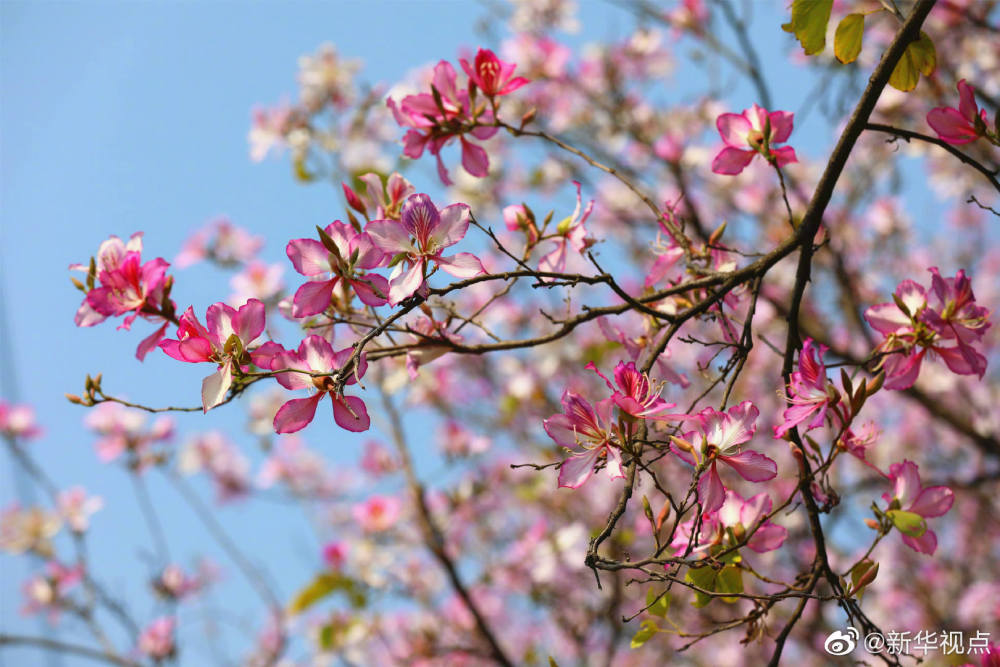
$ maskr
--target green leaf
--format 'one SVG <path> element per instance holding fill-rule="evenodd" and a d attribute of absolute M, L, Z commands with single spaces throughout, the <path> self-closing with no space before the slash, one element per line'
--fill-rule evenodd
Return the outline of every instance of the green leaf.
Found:
<path fill-rule="evenodd" d="M 716 583 L 717 574 L 710 566 L 704 566 L 700 568 L 690 568 L 685 575 L 685 580 L 704 590 L 714 592 Z M 695 599 L 692 603 L 697 609 L 705 606 L 711 602 L 712 597 L 700 591 L 695 591 Z"/>
<path fill-rule="evenodd" d="M 659 627 L 651 620 L 644 620 L 641 624 L 639 631 L 635 634 L 630 643 L 630 648 L 635 649 L 641 647 L 644 643 L 654 636 L 659 631 Z"/>
<path fill-rule="evenodd" d="M 835 34 L 834 49 L 835 55 L 840 62 L 845 64 L 853 62 L 858 56 L 861 50 L 864 27 L 864 15 L 857 13 L 852 13 L 843 18 L 838 25 Z"/>
<path fill-rule="evenodd" d="M 874 562 L 869 559 L 865 559 L 855 565 L 850 572 L 852 583 L 852 592 L 861 600 L 866 586 L 873 582 L 877 575 L 880 564 Z"/>
<path fill-rule="evenodd" d="M 559 667 L 556 661 L 550 656 L 548 657 L 549 667 Z"/>
<path fill-rule="evenodd" d="M 293 162 L 294 176 L 301 182 L 311 182 L 317 177 L 307 169 L 304 157 L 296 157 Z"/>
<path fill-rule="evenodd" d="M 318 575 L 306 586 L 298 592 L 289 604 L 287 610 L 289 615 L 297 615 L 331 594 L 338 591 L 345 593 L 351 605 L 355 608 L 363 607 L 366 603 L 365 594 L 357 582 L 339 573 L 326 572 Z"/>
<path fill-rule="evenodd" d="M 665 592 L 658 594 L 652 589 L 648 589 L 646 597 L 646 611 L 650 614 L 661 618 L 665 618 L 669 608 L 670 598 L 669 593 Z"/>
<path fill-rule="evenodd" d="M 742 593 L 744 589 L 742 575 L 742 570 L 735 566 L 730 565 L 725 567 L 717 574 L 716 589 L 717 592 L 734 594 L 738 593 Z M 737 602 L 739 597 L 723 597 L 723 601 L 728 603 Z"/>
<path fill-rule="evenodd" d="M 894 509 L 887 512 L 886 513 L 896 528 L 905 535 L 912 537 L 920 537 L 926 532 L 927 528 L 926 522 L 923 516 L 912 512 Z"/>
<path fill-rule="evenodd" d="M 790 23 L 781 26 L 784 31 L 793 33 L 802 46 L 806 55 L 813 55 L 820 52 L 824 49 L 826 31 L 832 8 L 833 0 L 794 0 L 792 4 L 792 14 Z"/>
<path fill-rule="evenodd" d="M 900 91 L 907 92 L 914 89 L 919 81 L 920 73 L 930 77 L 936 67 L 936 51 L 933 43 L 926 33 L 921 32 L 919 39 L 910 44 L 905 51 L 903 56 L 897 64 L 890 77 L 889 84 Z"/>

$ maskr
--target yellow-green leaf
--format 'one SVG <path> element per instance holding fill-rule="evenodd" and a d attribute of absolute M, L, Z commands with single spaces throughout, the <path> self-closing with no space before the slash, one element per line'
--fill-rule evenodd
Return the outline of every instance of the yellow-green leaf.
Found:
<path fill-rule="evenodd" d="M 365 594 L 356 582 L 351 579 L 340 574 L 327 572 L 319 574 L 307 585 L 297 593 L 288 606 L 288 615 L 296 615 L 307 609 L 334 592 L 341 591 L 345 593 L 352 606 L 356 608 L 364 606 L 366 602 Z"/>
<path fill-rule="evenodd" d="M 889 510 L 886 514 L 890 519 L 895 527 L 905 535 L 916 538 L 923 536 L 927 529 L 926 521 L 923 516 L 912 512 L 901 510 Z"/>
<path fill-rule="evenodd" d="M 716 592 L 735 594 L 744 592 L 742 572 L 737 566 L 730 565 L 723 568 L 717 575 Z M 724 597 L 722 601 L 730 603 L 738 601 L 739 597 Z"/>
<path fill-rule="evenodd" d="M 650 620 L 643 621 L 639 630 L 634 636 L 630 643 L 630 648 L 635 649 L 641 647 L 644 643 L 654 636 L 659 630 L 658 626 Z"/>
<path fill-rule="evenodd" d="M 864 15 L 857 13 L 852 13 L 843 18 L 838 25 L 835 33 L 834 48 L 835 56 L 840 62 L 845 64 L 853 62 L 858 56 L 861 50 L 864 27 Z"/>
<path fill-rule="evenodd" d="M 670 597 L 669 593 L 665 592 L 658 594 L 652 589 L 648 589 L 646 597 L 646 609 L 649 614 L 665 619 L 669 607 Z"/>
<path fill-rule="evenodd" d="M 794 0 L 792 4 L 792 14 L 790 23 L 782 25 L 783 30 L 793 33 L 802 46 L 806 55 L 813 55 L 822 51 L 825 46 L 825 36 L 834 0 Z"/>
<path fill-rule="evenodd" d="M 685 580 L 706 591 L 715 592 L 716 576 L 716 572 L 709 566 L 704 566 L 699 568 L 689 568 L 685 576 Z M 698 608 L 703 607 L 709 604 L 713 597 L 696 589 L 695 594 L 695 600 L 691 603 Z"/>
<path fill-rule="evenodd" d="M 933 43 L 926 33 L 921 32 L 919 39 L 909 45 L 890 76 L 889 84 L 900 91 L 907 92 L 914 89 L 919 81 L 920 74 L 930 76 L 936 68 L 936 51 Z"/>

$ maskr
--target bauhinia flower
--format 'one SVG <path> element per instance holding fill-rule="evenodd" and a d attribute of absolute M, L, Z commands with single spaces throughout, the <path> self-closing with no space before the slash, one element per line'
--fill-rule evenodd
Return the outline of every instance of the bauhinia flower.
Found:
<path fill-rule="evenodd" d="M 571 456 L 561 464 L 558 482 L 559 487 L 578 488 L 592 476 L 594 466 L 602 456 L 606 459 L 606 468 L 609 479 L 623 478 L 622 460 L 612 419 L 612 411 L 615 405 L 612 398 L 603 399 L 594 406 L 574 392 L 566 389 L 561 400 L 564 412 L 557 414 L 542 422 L 546 432 L 557 444 L 570 450 Z"/>
<path fill-rule="evenodd" d="M 769 112 L 755 103 L 752 108 L 744 110 L 742 114 L 724 113 L 719 116 L 716 124 L 725 146 L 713 160 L 712 171 L 717 174 L 734 175 L 741 173 L 750 163 L 755 155 L 760 155 L 769 163 L 781 167 L 798 160 L 793 148 L 789 146 L 775 148 L 774 144 L 786 142 L 793 128 L 793 113 L 784 111 Z"/>
<path fill-rule="evenodd" d="M 398 104 L 390 97 L 386 101 L 398 125 L 411 128 L 404 136 L 404 155 L 417 160 L 426 148 L 436 157 L 438 174 L 445 186 L 452 184 L 440 155 L 441 149 L 457 136 L 460 140 L 463 166 L 468 173 L 477 177 L 485 177 L 488 172 L 488 157 L 484 148 L 468 141 L 465 135 L 470 135 L 480 140 L 486 140 L 495 135 L 498 129 L 494 124 L 492 110 L 484 107 L 473 108 L 467 91 L 458 89 L 456 81 L 457 73 L 451 64 L 442 60 L 434 68 L 432 92 L 406 96 Z"/>
<path fill-rule="evenodd" d="M 812 339 L 806 338 L 799 356 L 799 370 L 791 374 L 791 380 L 788 387 L 788 402 L 792 404 L 783 413 L 783 423 L 774 427 L 775 438 L 781 438 L 790 430 L 806 421 L 812 415 L 813 417 L 806 427 L 807 431 L 821 426 L 830 407 L 839 401 L 839 393 L 827 379 L 825 365 L 822 358 L 828 347 L 819 344 L 817 350 Z"/>
<path fill-rule="evenodd" d="M 746 540 L 746 546 L 760 554 L 779 548 L 787 537 L 787 529 L 766 519 L 772 508 L 772 502 L 768 494 L 763 492 L 746 499 L 732 489 L 726 489 L 723 505 L 714 513 L 703 513 L 696 543 L 692 545 L 692 554 L 700 554 L 717 547 L 721 549 L 729 548 Z M 695 528 L 696 518 L 679 525 L 671 545 L 678 557 L 686 552 Z"/>
<path fill-rule="evenodd" d="M 898 285 L 894 295 L 894 302 L 874 305 L 866 310 L 864 316 L 870 325 L 886 337 L 876 350 L 883 354 L 882 367 L 886 374 L 885 389 L 907 389 L 916 381 L 923 358 L 929 350 L 940 356 L 953 373 L 983 377 L 988 361 L 972 344 L 980 340 L 991 325 L 988 321 L 989 311 L 976 304 L 970 281 L 961 269 L 954 278 L 941 278 L 937 267 L 931 267 L 932 279 L 932 301 L 922 286 L 911 280 L 905 280 Z"/>
<path fill-rule="evenodd" d="M 99 496 L 88 496 L 84 488 L 80 486 L 76 486 L 59 493 L 57 497 L 57 504 L 59 513 L 73 532 L 81 534 L 87 531 L 89 527 L 89 516 L 103 508 L 103 499 Z"/>
<path fill-rule="evenodd" d="M 257 347 L 265 326 L 265 305 L 257 299 L 251 299 L 238 310 L 221 302 L 209 306 L 206 315 L 207 328 L 200 323 L 190 306 L 181 316 L 176 339 L 161 341 L 160 346 L 168 356 L 183 362 L 211 362 L 219 364 L 217 372 L 205 378 L 202 384 L 202 404 L 205 412 L 223 402 L 232 384 L 232 376 L 235 369 L 244 370 L 252 360 L 253 348 Z"/>
<path fill-rule="evenodd" d="M 153 620 L 140 634 L 137 648 L 140 653 L 156 660 L 161 660 L 169 658 L 174 655 L 176 649 L 174 636 L 176 623 L 173 617 L 164 616 Z"/>
<path fill-rule="evenodd" d="M 8 438 L 29 440 L 37 438 L 42 433 L 41 429 L 37 424 L 33 408 L 26 404 L 12 404 L 0 399 L 0 435 Z"/>
<path fill-rule="evenodd" d="M 668 417 L 660 414 L 665 410 L 676 406 L 672 403 L 668 403 L 658 394 L 662 389 L 662 383 L 658 386 L 651 383 L 648 375 L 639 371 L 636 367 L 634 362 L 619 362 L 614 371 L 615 387 L 604 374 L 599 371 L 594 363 L 589 363 L 584 367 L 593 371 L 599 375 L 613 392 L 612 400 L 621 410 L 632 417 L 644 419 Z"/>
<path fill-rule="evenodd" d="M 22 589 L 24 594 L 25 604 L 21 610 L 23 614 L 29 614 L 47 611 L 49 622 L 55 624 L 58 620 L 60 611 L 64 608 L 71 607 L 69 596 L 70 591 L 82 581 L 84 574 L 83 565 L 67 566 L 55 560 L 51 560 L 46 565 L 44 573 L 33 576 L 24 585 Z"/>
<path fill-rule="evenodd" d="M 283 404 L 274 417 L 273 425 L 276 433 L 292 433 L 301 430 L 313 420 L 318 403 L 324 396 L 330 395 L 335 423 L 347 430 L 357 432 L 367 430 L 371 423 L 365 404 L 361 398 L 339 394 L 336 376 L 345 371 L 350 374 L 343 382 L 344 386 L 354 384 L 364 375 L 368 365 L 364 353 L 359 357 L 356 376 L 353 369 L 344 369 L 354 349 L 349 347 L 334 353 L 331 344 L 321 336 L 311 335 L 302 340 L 297 351 L 285 350 L 274 357 L 271 366 L 272 370 L 293 369 L 300 372 L 289 371 L 277 373 L 276 378 L 281 385 L 290 390 L 315 389 L 316 393 L 308 398 L 292 399 Z"/>
<path fill-rule="evenodd" d="M 581 213 L 581 186 L 579 182 L 574 181 L 577 191 L 577 202 L 573 214 L 562 220 L 557 226 L 555 241 L 556 245 L 552 250 L 542 257 L 539 263 L 539 271 L 560 273 L 564 271 L 566 267 L 568 247 L 572 247 L 577 253 L 582 253 L 588 248 L 595 243 L 595 239 L 587 237 L 587 233 L 584 224 L 591 213 L 594 205 L 594 200 L 590 201 Z"/>
<path fill-rule="evenodd" d="M 131 236 L 127 244 L 114 235 L 100 245 L 96 258 L 92 258 L 89 266 L 79 264 L 71 265 L 69 269 L 83 271 L 87 274 L 86 285 L 74 279 L 74 284 L 86 294 L 74 318 L 76 326 L 85 327 L 93 326 L 110 317 L 126 315 L 120 327 L 129 330 L 137 316 L 153 321 L 164 320 L 173 317 L 174 307 L 169 295 L 172 279 L 166 276 L 167 262 L 160 257 L 142 264 L 142 231 Z M 140 361 L 162 338 L 168 324 L 164 321 L 160 327 L 138 345 L 136 356 Z"/>
<path fill-rule="evenodd" d="M 322 231 L 320 241 L 313 239 L 294 239 L 287 244 L 286 253 L 296 270 L 301 274 L 315 279 L 300 286 L 294 295 L 292 314 L 296 317 L 304 317 L 324 312 L 330 305 L 334 296 L 334 291 L 342 279 L 352 288 L 362 302 L 371 306 L 380 306 L 386 303 L 389 290 L 385 277 L 372 273 L 361 273 L 381 266 L 385 253 L 375 246 L 367 233 L 356 231 L 339 220 L 333 222 Z"/>
<path fill-rule="evenodd" d="M 529 80 L 523 77 L 512 77 L 517 65 L 500 60 L 491 50 L 480 48 L 475 56 L 474 64 L 470 66 L 469 62 L 465 58 L 460 59 L 461 67 L 469 77 L 470 87 L 473 83 L 482 93 L 491 98 L 508 94 L 527 84 Z"/>
<path fill-rule="evenodd" d="M 917 465 L 909 460 L 890 465 L 889 479 L 893 486 L 892 494 L 884 493 L 883 498 L 889 505 L 886 514 L 903 535 L 903 543 L 918 552 L 931 555 L 936 551 L 937 539 L 935 533 L 927 527 L 925 519 L 941 516 L 950 509 L 954 501 L 954 495 L 951 489 L 945 486 L 922 487 Z"/>
<path fill-rule="evenodd" d="M 672 448 L 682 459 L 694 465 L 705 468 L 698 482 L 698 497 L 703 506 L 703 512 L 713 512 L 718 510 L 724 502 L 726 489 L 718 473 L 717 463 L 721 461 L 731 467 L 747 481 L 758 482 L 773 479 L 777 473 L 776 463 L 768 457 L 753 450 L 741 450 L 740 445 L 751 440 L 756 430 L 756 421 L 760 411 L 749 401 L 745 401 L 725 412 L 719 412 L 709 406 L 696 415 L 688 415 L 686 419 L 698 421 L 698 430 L 685 433 L 682 439 L 674 438 Z"/>
<path fill-rule="evenodd" d="M 442 254 L 444 249 L 457 243 L 466 235 L 470 218 L 470 208 L 464 204 L 452 204 L 439 211 L 427 194 L 415 194 L 408 197 L 402 208 L 400 220 L 373 220 L 364 229 L 378 248 L 390 256 L 395 266 L 389 282 L 389 304 L 394 305 L 424 289 L 430 261 L 456 278 L 469 278 L 485 273 L 480 260 L 470 253 L 463 252 L 446 257 Z"/>
<path fill-rule="evenodd" d="M 985 109 L 979 109 L 974 97 L 974 89 L 962 79 L 957 84 L 960 99 L 958 108 L 948 107 L 938 107 L 931 110 L 926 117 L 927 122 L 942 140 L 951 144 L 958 145 L 972 142 L 987 133 L 987 114 Z"/>

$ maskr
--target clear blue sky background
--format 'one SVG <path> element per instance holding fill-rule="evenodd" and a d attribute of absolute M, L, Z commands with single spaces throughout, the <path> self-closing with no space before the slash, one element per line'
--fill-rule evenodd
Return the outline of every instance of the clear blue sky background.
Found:
<path fill-rule="evenodd" d="M 148 619 L 155 609 L 143 589 L 149 538 L 124 472 L 95 461 L 92 436 L 79 426 L 85 411 L 64 401 L 63 392 L 81 392 L 85 373 L 104 372 L 106 389 L 149 404 L 196 404 L 204 367 L 180 364 L 155 353 L 142 365 L 133 358 L 136 343 L 150 328 L 140 321 L 132 334 L 114 331 L 115 323 L 79 330 L 71 322 L 82 295 L 68 283 L 67 264 L 86 260 L 108 235 L 145 231 L 146 256 L 173 258 L 187 234 L 218 213 L 270 240 L 263 256 L 272 261 L 284 259 L 284 243 L 341 214 L 340 194 L 326 185 L 304 187 L 293 182 L 286 159 L 250 163 L 246 139 L 252 105 L 296 96 L 296 58 L 331 40 L 345 56 L 363 58 L 367 80 L 393 82 L 416 66 L 442 58 L 454 60 L 460 45 L 475 47 L 481 42 L 472 27 L 486 9 L 475 2 L 244 3 L 240 2 L 130 3 L 4 2 L 0 4 L 0 262 L 11 336 L 1 343 L 13 351 L 18 384 L 2 387 L 3 396 L 35 404 L 48 434 L 31 449 L 62 487 L 80 483 L 104 496 L 108 506 L 94 518 L 92 561 L 104 565 L 99 576 L 133 604 L 137 616 Z M 282 594 L 288 596 L 315 566 L 317 545 L 306 522 L 280 505 L 257 503 L 223 508 L 217 514 L 256 561 L 285 566 L 269 568 Z M 206 549 L 230 572 L 216 600 L 254 623 L 261 621 L 258 603 L 170 489 L 149 477 L 173 546 L 173 559 L 188 566 L 192 554 Z M 784 3 L 758 4 L 757 26 L 774 32 L 774 40 L 762 40 L 767 72 L 782 71 L 775 92 L 777 107 L 795 109 L 807 91 L 803 78 L 779 56 L 789 40 L 778 30 Z M 34 634 L 39 625 L 19 617 L 20 585 L 27 572 L 22 560 L 0 555 L 0 629 Z M 210 268 L 180 272 L 174 296 L 180 307 L 193 303 L 197 312 L 228 295 L 228 284 Z M 608 4 L 587 2 L 581 10 L 585 33 L 569 38 L 572 43 L 622 35 L 633 21 Z M 331 460 L 357 461 L 360 441 L 326 422 L 305 432 L 308 443 Z M 239 436 L 243 411 L 229 409 L 179 420 L 181 432 L 223 427 L 250 450 L 251 440 Z M 798 126 L 796 149 L 817 156 L 830 139 L 830 127 L 808 138 Z M 0 507 L 16 499 L 13 464 L 5 455 L 0 473 Z M 37 653 L 0 651 L 0 665 L 41 664 Z M 737 111 L 756 101 L 741 83 L 729 98 Z M 699 81 L 688 81 L 682 68 L 667 85 L 683 90 Z M 210 664 L 215 661 L 191 651 L 184 665 Z M 294 287 L 295 275 L 288 266 L 285 279 Z"/>

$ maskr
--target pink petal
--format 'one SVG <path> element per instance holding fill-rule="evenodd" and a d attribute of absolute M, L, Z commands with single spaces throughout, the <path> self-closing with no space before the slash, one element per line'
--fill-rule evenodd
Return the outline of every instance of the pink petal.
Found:
<path fill-rule="evenodd" d="M 934 486 L 925 488 L 922 490 L 908 510 L 925 517 L 936 517 L 945 514 L 951 507 L 954 501 L 954 494 L 952 490 L 945 486 Z"/>
<path fill-rule="evenodd" d="M 748 450 L 734 456 L 720 456 L 719 460 L 723 461 L 729 465 L 741 476 L 748 481 L 757 482 L 767 481 L 776 477 L 777 471 L 776 463 L 768 457 L 753 450 Z"/>
<path fill-rule="evenodd" d="M 610 479 L 620 479 L 625 477 L 622 462 L 621 452 L 616 447 L 605 447 L 606 457 L 606 471 Z"/>
<path fill-rule="evenodd" d="M 370 419 L 364 402 L 361 398 L 354 396 L 344 396 L 339 399 L 331 397 L 333 405 L 333 415 L 337 424 L 348 431 L 359 432 L 367 430 L 370 426 Z"/>
<path fill-rule="evenodd" d="M 884 335 L 888 335 L 910 327 L 912 321 L 893 303 L 881 303 L 870 307 L 865 311 L 864 316 L 869 325 Z"/>
<path fill-rule="evenodd" d="M 749 165 L 756 153 L 754 151 L 742 150 L 731 147 L 726 147 L 714 158 L 711 168 L 712 172 L 723 175 L 735 175 L 741 173 L 745 167 Z"/>
<path fill-rule="evenodd" d="M 551 439 L 561 446 L 569 448 L 573 448 L 577 446 L 577 431 L 573 421 L 565 414 L 559 413 L 543 421 L 543 427 Z"/>
<path fill-rule="evenodd" d="M 483 178 L 488 175 L 488 171 L 489 161 L 487 153 L 482 147 L 468 141 L 464 138 L 460 138 L 462 161 L 462 165 L 469 174 L 476 177 Z"/>
<path fill-rule="evenodd" d="M 431 231 L 431 238 L 442 248 L 451 246 L 463 239 L 467 232 L 470 221 L 470 208 L 465 204 L 452 204 L 441 210 L 436 224 Z"/>
<path fill-rule="evenodd" d="M 558 478 L 558 487 L 578 488 L 590 478 L 599 453 L 601 448 L 595 448 L 571 456 L 562 462 Z"/>
<path fill-rule="evenodd" d="M 312 371 L 330 371 L 338 368 L 335 354 L 329 341 L 319 335 L 311 335 L 302 340 L 298 349 L 298 355 Z"/>
<path fill-rule="evenodd" d="M 710 467 L 701 477 L 698 484 L 698 497 L 703 506 L 703 513 L 715 512 L 724 504 L 726 490 L 718 474 L 715 462 L 713 462 Z"/>
<path fill-rule="evenodd" d="M 232 321 L 235 316 L 237 311 L 227 304 L 219 302 L 209 306 L 206 313 L 206 324 L 210 337 L 210 341 L 216 349 L 221 350 L 228 339 L 235 331 Z"/>
<path fill-rule="evenodd" d="M 74 317 L 74 323 L 80 327 L 89 327 L 100 323 L 107 319 L 107 316 L 97 311 L 90 305 L 89 300 L 85 298 L 78 309 Z"/>
<path fill-rule="evenodd" d="M 286 247 L 286 254 L 291 261 L 296 271 L 303 275 L 310 276 L 321 275 L 330 271 L 330 253 L 320 241 L 313 239 L 297 239 L 289 241 Z"/>
<path fill-rule="evenodd" d="M 136 357 L 139 361 L 143 361 L 146 355 L 153 349 L 157 347 L 165 334 L 168 324 L 166 322 L 147 337 L 141 341 L 136 350 Z"/>
<path fill-rule="evenodd" d="M 423 270 L 424 266 L 423 260 L 414 262 L 412 266 L 405 272 L 392 279 L 389 284 L 389 304 L 394 306 L 411 296 L 424 284 Z"/>
<path fill-rule="evenodd" d="M 203 411 L 207 413 L 207 411 L 223 402 L 232 383 L 232 361 L 227 359 L 226 363 L 222 364 L 217 371 L 203 380 L 201 393 L 203 405 Z"/>
<path fill-rule="evenodd" d="M 918 538 L 902 535 L 902 541 L 912 549 L 920 553 L 931 555 L 935 553 L 937 546 L 937 541 L 936 534 L 928 528 L 925 533 Z"/>
<path fill-rule="evenodd" d="M 305 427 L 313 420 L 318 403 L 326 393 L 322 392 L 308 398 L 292 399 L 283 404 L 274 417 L 273 424 L 275 432 L 280 434 L 297 432 Z"/>
<path fill-rule="evenodd" d="M 788 164 L 798 162 L 796 154 L 793 148 L 789 146 L 771 149 L 771 155 L 775 158 L 775 162 L 778 167 L 782 167 Z"/>
<path fill-rule="evenodd" d="M 774 111 L 769 114 L 769 118 L 772 132 L 770 139 L 770 143 L 782 143 L 787 141 L 793 128 L 793 119 L 794 115 L 792 112 L 780 111 Z"/>
<path fill-rule="evenodd" d="M 486 272 L 480 260 L 470 253 L 463 252 L 449 257 L 435 257 L 438 266 L 442 269 L 453 276 L 462 279 L 471 278 L 476 276 L 485 274 Z"/>
<path fill-rule="evenodd" d="M 733 148 L 742 149 L 748 145 L 747 141 L 747 137 L 752 128 L 751 124 L 745 116 L 731 113 L 724 113 L 717 118 L 716 125 L 721 136 L 726 145 Z"/>
<path fill-rule="evenodd" d="M 498 94 L 503 95 L 510 93 L 531 82 L 523 77 L 515 77 L 508 82 Z"/>
<path fill-rule="evenodd" d="M 351 285 L 361 301 L 367 305 L 376 307 L 386 305 L 389 292 L 389 284 L 385 277 L 375 274 L 368 274 L 363 277 L 358 279 L 350 280 Z"/>
<path fill-rule="evenodd" d="M 779 548 L 783 543 L 787 536 L 787 529 L 781 526 L 768 522 L 756 529 L 751 538 L 747 541 L 747 546 L 757 552 L 762 553 Z"/>
<path fill-rule="evenodd" d="M 293 297 L 292 317 L 305 317 L 318 314 L 324 311 L 330 306 L 333 292 L 339 278 L 326 281 L 313 281 L 307 282 L 300 286 Z"/>
<path fill-rule="evenodd" d="M 410 235 L 408 231 L 399 221 L 391 220 L 377 220 L 369 222 L 364 229 L 376 247 L 392 256 L 401 252 L 414 253 L 415 249 L 410 241 Z"/>
<path fill-rule="evenodd" d="M 975 100 L 974 89 L 963 79 L 957 83 L 957 89 L 959 93 L 960 101 L 958 109 L 961 115 L 972 124 L 974 124 L 978 111 L 978 106 Z"/>
<path fill-rule="evenodd" d="M 962 115 L 958 110 L 948 107 L 937 107 L 928 113 L 926 119 L 928 124 L 939 136 L 943 140 L 952 144 L 959 145 L 975 141 L 978 137 L 973 125 L 967 120 Z"/>
<path fill-rule="evenodd" d="M 245 346 L 249 346 L 262 334 L 265 327 L 265 307 L 262 301 L 252 297 L 238 310 L 237 316 L 232 323 L 238 336 Z"/>
<path fill-rule="evenodd" d="M 886 373 L 884 388 L 890 390 L 903 390 L 912 386 L 918 378 L 925 351 L 921 350 L 905 354 L 897 353 L 886 356 L 883 368 Z"/>

